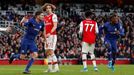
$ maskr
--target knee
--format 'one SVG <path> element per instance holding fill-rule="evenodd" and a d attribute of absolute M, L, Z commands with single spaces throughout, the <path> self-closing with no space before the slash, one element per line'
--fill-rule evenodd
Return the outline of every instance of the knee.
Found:
<path fill-rule="evenodd" d="M 88 54 L 84 53 L 82 55 L 82 60 L 86 60 L 87 59 L 87 55 Z"/>
<path fill-rule="evenodd" d="M 33 57 L 34 59 L 38 57 L 38 53 L 36 52 L 35 51 L 32 55 L 32 59 Z"/>
<path fill-rule="evenodd" d="M 20 59 L 25 59 L 26 55 L 25 57 L 25 54 L 21 54 L 20 57 Z"/>
<path fill-rule="evenodd" d="M 50 50 L 46 50 L 46 55 L 47 57 L 50 56 L 54 55 L 54 51 L 49 49 Z"/>
<path fill-rule="evenodd" d="M 112 54 L 115 58 L 117 54 L 116 52 L 112 52 Z"/>
<path fill-rule="evenodd" d="M 91 60 L 95 60 L 95 55 L 93 54 L 90 55 L 91 59 Z"/>
<path fill-rule="evenodd" d="M 105 44 L 105 47 L 108 49 L 112 48 L 111 47 L 110 43 L 106 43 L 108 44 Z"/>

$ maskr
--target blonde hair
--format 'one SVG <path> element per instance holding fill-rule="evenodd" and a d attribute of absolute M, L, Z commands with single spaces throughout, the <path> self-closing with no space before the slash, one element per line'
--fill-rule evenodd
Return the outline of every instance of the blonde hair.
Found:
<path fill-rule="evenodd" d="M 56 8 L 56 6 L 52 4 L 48 3 L 46 3 L 41 7 L 43 11 L 46 11 L 46 7 L 49 6 L 51 6 L 53 12 Z"/>

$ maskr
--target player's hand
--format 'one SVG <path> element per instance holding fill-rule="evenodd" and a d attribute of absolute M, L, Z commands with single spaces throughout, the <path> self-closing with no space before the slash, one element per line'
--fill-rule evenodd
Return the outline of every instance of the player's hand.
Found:
<path fill-rule="evenodd" d="M 28 18 L 27 17 L 23 17 L 20 23 L 22 25 L 24 24 L 22 23 L 28 22 Z"/>
<path fill-rule="evenodd" d="M 121 33 L 118 31 L 116 31 L 115 34 L 117 34 L 117 35 Z"/>
<path fill-rule="evenodd" d="M 48 38 L 51 34 L 49 32 L 48 35 L 47 33 L 45 37 Z"/>
<path fill-rule="evenodd" d="M 116 32 L 109 32 L 112 34 L 117 34 L 117 35 L 121 33 L 118 31 L 114 31 Z"/>
<path fill-rule="evenodd" d="M 12 32 L 12 28 L 10 27 L 11 26 L 7 27 L 6 31 L 8 32 Z"/>
<path fill-rule="evenodd" d="M 43 42 L 46 42 L 46 37 L 43 37 Z"/>

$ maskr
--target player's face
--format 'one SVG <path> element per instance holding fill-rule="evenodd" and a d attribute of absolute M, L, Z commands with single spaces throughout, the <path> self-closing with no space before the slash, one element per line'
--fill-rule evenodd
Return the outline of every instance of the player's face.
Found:
<path fill-rule="evenodd" d="M 45 19 L 44 18 L 44 14 L 42 13 L 37 17 L 41 20 Z"/>
<path fill-rule="evenodd" d="M 111 20 L 113 24 L 117 24 L 119 22 L 119 18 L 120 17 L 116 16 L 111 19 Z"/>
<path fill-rule="evenodd" d="M 46 11 L 47 13 L 51 13 L 52 11 L 52 7 L 48 5 L 47 7 L 46 5 Z"/>

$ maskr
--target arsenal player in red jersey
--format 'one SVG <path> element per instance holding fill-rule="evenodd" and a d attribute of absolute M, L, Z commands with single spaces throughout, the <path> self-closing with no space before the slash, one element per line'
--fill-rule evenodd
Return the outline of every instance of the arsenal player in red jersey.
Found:
<path fill-rule="evenodd" d="M 55 56 L 54 51 L 56 46 L 57 38 L 56 30 L 58 21 L 57 15 L 53 12 L 56 8 L 53 4 L 47 3 L 42 6 L 43 11 L 47 12 L 46 13 L 46 16 L 44 18 L 45 28 L 44 26 L 45 33 L 44 31 L 45 39 L 46 39 L 45 42 L 45 47 L 46 53 L 48 60 L 48 70 L 44 71 L 47 72 L 58 72 L 59 70 L 57 59 L 56 54 Z M 51 67 L 55 66 L 54 67 L 54 68 Z"/>
<path fill-rule="evenodd" d="M 92 12 L 89 11 L 85 12 L 85 15 L 86 19 L 81 22 L 80 25 L 80 29 L 79 33 L 83 34 L 82 35 L 82 57 L 84 69 L 81 71 L 84 72 L 88 71 L 87 66 L 87 53 L 89 52 L 90 53 L 90 57 L 91 57 L 95 72 L 96 71 L 98 71 L 98 67 L 97 69 L 95 58 L 94 51 L 96 36 L 96 34 L 99 32 L 98 29 L 97 23 L 93 20 L 91 20 Z"/>

